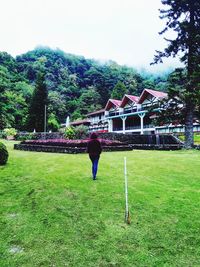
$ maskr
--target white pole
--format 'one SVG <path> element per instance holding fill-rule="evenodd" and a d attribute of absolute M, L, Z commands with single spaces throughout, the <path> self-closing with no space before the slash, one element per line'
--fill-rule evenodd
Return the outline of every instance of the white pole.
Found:
<path fill-rule="evenodd" d="M 143 126 L 144 128 L 143 123 L 143 116 L 139 117 L 141 118 L 141 135 L 143 135 Z"/>
<path fill-rule="evenodd" d="M 128 204 L 128 185 L 127 170 L 126 161 L 126 157 L 124 157 L 124 168 L 125 184 L 125 222 L 129 224 L 130 224 L 130 218 Z"/>
<path fill-rule="evenodd" d="M 123 134 L 125 134 L 125 125 L 126 117 L 124 118 L 122 118 L 123 126 Z"/>

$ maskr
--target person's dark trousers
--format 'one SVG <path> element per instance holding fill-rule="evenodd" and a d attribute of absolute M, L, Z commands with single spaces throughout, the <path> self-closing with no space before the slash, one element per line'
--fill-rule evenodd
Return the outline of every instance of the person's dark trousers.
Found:
<path fill-rule="evenodd" d="M 90 156 L 90 158 L 92 162 L 92 169 L 93 179 L 96 179 L 97 169 L 98 171 L 98 166 L 99 156 Z"/>

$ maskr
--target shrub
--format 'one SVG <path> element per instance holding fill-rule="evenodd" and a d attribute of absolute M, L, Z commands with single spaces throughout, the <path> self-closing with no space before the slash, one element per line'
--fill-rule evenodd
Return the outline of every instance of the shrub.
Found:
<path fill-rule="evenodd" d="M 22 133 L 18 132 L 15 137 L 15 140 L 20 141 L 30 140 L 34 139 L 34 133 Z"/>
<path fill-rule="evenodd" d="M 88 126 L 83 125 L 79 125 L 81 126 L 76 126 L 78 127 L 74 128 L 75 134 L 75 138 L 78 139 L 85 139 L 88 135 L 88 130 L 89 130 Z"/>
<path fill-rule="evenodd" d="M 75 132 L 74 127 L 69 127 L 65 129 L 64 136 L 66 139 L 74 139 L 75 137 Z"/>
<path fill-rule="evenodd" d="M 0 165 L 5 165 L 8 159 L 8 152 L 6 146 L 2 143 L 0 141 Z"/>
<path fill-rule="evenodd" d="M 21 144 L 39 145 L 44 146 L 54 146 L 71 147 L 86 147 L 88 142 L 88 139 L 82 140 L 75 140 L 57 139 L 48 139 L 44 140 L 30 140 L 21 142 Z M 123 145 L 126 143 L 119 142 L 121 141 L 113 140 L 99 139 L 100 143 L 101 141 L 102 146 L 114 146 Z"/>
<path fill-rule="evenodd" d="M 15 137 L 16 133 L 17 135 L 17 130 L 14 128 L 6 128 L 2 131 L 5 133 L 6 137 L 11 136 Z"/>

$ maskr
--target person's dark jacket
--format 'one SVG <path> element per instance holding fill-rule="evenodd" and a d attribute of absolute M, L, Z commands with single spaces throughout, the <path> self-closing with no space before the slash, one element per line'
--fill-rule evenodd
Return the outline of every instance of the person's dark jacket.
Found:
<path fill-rule="evenodd" d="M 99 140 L 97 139 L 90 139 L 87 145 L 87 153 L 89 153 L 89 155 L 94 157 L 95 156 L 99 156 L 101 154 L 102 150 L 101 144 Z"/>

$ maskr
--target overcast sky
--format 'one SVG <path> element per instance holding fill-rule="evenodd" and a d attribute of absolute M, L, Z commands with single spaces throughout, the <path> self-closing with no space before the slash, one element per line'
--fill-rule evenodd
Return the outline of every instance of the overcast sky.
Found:
<path fill-rule="evenodd" d="M 166 42 L 157 33 L 164 28 L 164 22 L 159 19 L 159 13 L 158 9 L 162 7 L 161 0 L 0 0 L 1 8 L 0 25 L 0 51 L 5 51 L 15 56 L 33 49 L 39 45 L 48 46 L 52 48 L 59 48 L 65 52 L 101 60 L 113 60 L 120 64 L 124 64 L 135 67 L 142 67 L 150 69 L 149 64 L 152 60 L 156 49 L 161 50 L 166 46 Z M 169 66 L 174 67 L 178 64 L 178 59 L 165 62 L 164 66 L 158 66 L 162 69 Z"/>

